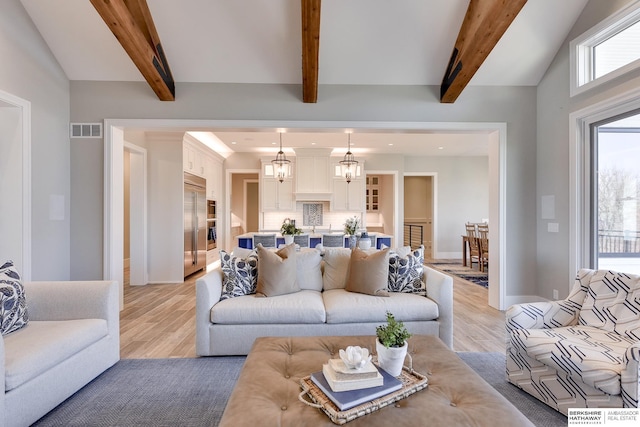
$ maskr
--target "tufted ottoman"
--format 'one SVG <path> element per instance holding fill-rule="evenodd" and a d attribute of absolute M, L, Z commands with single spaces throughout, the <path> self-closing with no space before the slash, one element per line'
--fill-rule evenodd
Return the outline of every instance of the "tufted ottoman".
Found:
<path fill-rule="evenodd" d="M 375 336 L 359 336 L 355 337 L 315 337 L 257 338 L 248 356 L 235 388 L 231 395 L 219 425 L 224 427 L 293 426 L 330 426 L 334 425 L 322 411 L 306 405 L 297 399 L 301 390 L 300 379 L 321 369 L 328 359 L 338 357 L 339 350 L 353 344 L 375 350 Z M 534 426 L 531 422 L 469 367 L 436 336 L 414 336 L 409 341 L 409 349 L 415 370 L 428 376 L 429 384 L 428 388 L 373 413 L 348 422 L 347 426 L 457 426 Z"/>

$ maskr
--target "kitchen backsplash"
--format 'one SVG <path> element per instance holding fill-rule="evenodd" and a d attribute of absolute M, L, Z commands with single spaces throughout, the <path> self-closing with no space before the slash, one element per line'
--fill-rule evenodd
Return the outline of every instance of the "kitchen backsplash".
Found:
<path fill-rule="evenodd" d="M 315 206 L 307 209 L 313 211 L 316 218 L 322 217 L 322 225 L 316 225 L 315 228 L 326 230 L 331 227 L 331 231 L 342 231 L 344 227 L 344 223 L 347 218 L 354 216 L 362 217 L 362 212 L 336 211 L 330 211 L 330 206 L 329 202 L 296 202 L 296 212 L 279 211 L 277 212 L 263 212 L 263 230 L 279 230 L 285 218 L 289 218 L 296 221 L 296 226 L 306 231 L 311 229 L 312 225 L 304 225 L 304 205 L 321 205 L 321 215 L 316 214 L 319 206 Z"/>

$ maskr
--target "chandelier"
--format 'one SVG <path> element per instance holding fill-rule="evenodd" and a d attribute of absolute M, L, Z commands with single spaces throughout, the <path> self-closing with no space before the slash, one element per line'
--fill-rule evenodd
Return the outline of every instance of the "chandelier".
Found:
<path fill-rule="evenodd" d="M 350 150 L 350 137 L 351 133 L 348 133 L 348 150 L 345 154 L 344 158 L 339 162 L 341 166 L 342 174 L 345 178 L 347 183 L 350 183 L 353 177 L 356 173 L 357 166 L 359 161 L 356 161 L 354 156 Z"/>
<path fill-rule="evenodd" d="M 271 161 L 274 169 L 274 176 L 281 184 L 286 177 L 290 175 L 290 167 L 291 161 L 287 159 L 285 154 L 282 149 L 282 132 L 280 132 L 280 149 L 277 154 L 275 159 Z"/>

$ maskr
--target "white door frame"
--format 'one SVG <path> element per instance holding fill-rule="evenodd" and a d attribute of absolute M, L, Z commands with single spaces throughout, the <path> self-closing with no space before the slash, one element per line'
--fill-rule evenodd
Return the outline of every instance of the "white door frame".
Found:
<path fill-rule="evenodd" d="M 368 175 L 387 175 L 392 176 L 393 182 L 394 196 L 393 200 L 394 230 L 393 236 L 394 234 L 396 241 L 394 246 L 398 247 L 402 246 L 403 238 L 403 228 L 399 224 L 400 215 L 399 214 L 399 204 L 400 195 L 399 172 L 394 170 L 367 170 L 365 167 L 365 177 Z"/>
<path fill-rule="evenodd" d="M 258 184 L 258 191 L 259 189 L 259 178 L 255 178 L 257 179 L 244 179 L 243 182 L 244 200 L 243 213 L 243 217 L 245 221 L 245 231 L 247 228 L 246 229 L 247 210 L 247 184 L 249 183 L 253 183 Z M 259 204 L 259 199 L 258 202 Z"/>
<path fill-rule="evenodd" d="M 20 145 L 17 147 L 2 147 L 8 152 L 12 151 L 21 153 L 22 160 L 21 165 L 21 218 L 16 218 L 14 223 L 21 223 L 21 253 L 13 255 L 11 257 L 20 257 L 16 264 L 24 281 L 32 281 L 32 261 L 31 257 L 32 241 L 31 221 L 32 217 L 31 210 L 31 200 L 32 196 L 31 183 L 31 103 L 28 101 L 1 90 L 0 91 L 0 113 L 3 108 L 17 109 L 20 133 L 19 137 L 10 143 Z"/>
<path fill-rule="evenodd" d="M 438 244 L 438 237 L 436 224 L 437 224 L 438 219 L 437 215 L 438 211 L 438 176 L 437 172 L 419 172 L 415 173 L 404 173 L 402 178 L 409 176 L 432 177 L 432 203 L 431 232 L 431 257 L 435 258 L 439 257 L 437 248 Z"/>
<path fill-rule="evenodd" d="M 570 205 L 569 230 L 570 254 L 568 275 L 569 279 L 568 283 L 573 283 L 577 271 L 581 268 L 590 268 L 590 249 L 588 244 L 591 232 L 590 227 L 591 220 L 590 215 L 590 168 L 591 124 L 640 108 L 640 88 L 638 88 L 610 98 L 569 114 L 570 150 Z"/>
<path fill-rule="evenodd" d="M 237 246 L 232 240 L 231 231 L 231 208 L 232 186 L 232 175 L 237 174 L 257 174 L 260 176 L 260 169 L 227 169 L 225 177 L 225 204 L 224 208 L 225 212 L 224 224 L 225 230 L 225 248 L 229 248 L 231 249 Z M 261 224 L 260 220 L 259 224 Z"/>
<path fill-rule="evenodd" d="M 129 151 L 131 156 L 130 167 L 130 264 L 130 285 L 146 285 L 148 282 L 148 255 L 147 222 L 148 218 L 147 205 L 147 150 L 134 144 L 124 141 L 124 150 Z"/>
<path fill-rule="evenodd" d="M 492 285 L 489 290 L 489 305 L 503 311 L 506 307 L 506 266 L 505 258 L 508 251 L 506 243 L 506 164 L 507 126 L 505 122 L 381 122 L 359 121 L 298 121 L 276 120 L 204 120 L 164 119 L 105 119 L 104 217 L 104 278 L 108 280 L 118 280 L 122 285 L 123 258 L 121 241 L 123 233 L 123 220 L 122 216 L 123 190 L 122 151 L 123 129 L 127 127 L 146 128 L 162 131 L 169 131 L 179 129 L 225 128 L 244 129 L 303 129 L 310 132 L 331 129 L 350 129 L 372 131 L 383 130 L 406 131 L 427 131 L 450 130 L 489 132 L 489 151 L 490 187 L 496 191 L 490 191 L 490 222 L 497 225 L 490 228 L 490 238 L 497 250 L 490 253 L 491 272 L 497 271 L 497 277 L 492 277 Z M 229 172 L 227 170 L 226 191 L 225 198 L 226 202 L 225 211 L 230 213 L 230 194 Z M 225 219 L 226 247 L 230 247 L 230 219 L 228 215 Z M 492 168 L 497 169 L 492 174 Z"/>

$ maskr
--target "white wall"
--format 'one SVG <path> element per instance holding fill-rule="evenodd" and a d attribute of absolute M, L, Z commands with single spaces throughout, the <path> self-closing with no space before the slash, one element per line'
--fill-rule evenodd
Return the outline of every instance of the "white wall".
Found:
<path fill-rule="evenodd" d="M 436 203 L 437 209 L 437 221 L 434 225 L 437 237 L 437 252 L 436 257 L 449 258 L 461 257 L 461 236 L 465 231 L 464 226 L 465 222 L 479 222 L 484 218 L 489 218 L 489 176 L 488 157 L 406 157 L 406 172 L 418 172 L 422 171 L 437 173 Z"/>
<path fill-rule="evenodd" d="M 32 280 L 63 280 L 70 278 L 70 220 L 73 215 L 71 211 L 69 122 L 70 106 L 69 83 L 65 75 L 22 6 L 19 0 L 3 0 L 0 20 L 0 89 L 30 102 L 31 106 L 32 196 Z M 64 203 L 64 220 L 49 220 L 50 195 L 62 196 Z M 100 228 L 100 218 L 92 219 L 87 226 L 95 226 L 97 221 Z M 96 238 L 92 231 L 87 238 Z"/>
<path fill-rule="evenodd" d="M 183 184 L 184 180 L 182 159 L 183 151 L 183 133 L 169 133 L 165 135 L 157 135 L 149 136 L 147 140 L 148 176 L 148 261 L 149 283 L 179 283 L 183 281 L 184 275 L 184 191 Z"/>
<path fill-rule="evenodd" d="M 572 284 L 571 278 L 576 272 L 570 270 L 569 228 L 575 225 L 570 221 L 569 132 L 569 114 L 603 100 L 640 86 L 637 76 L 633 79 L 617 79 L 598 88 L 573 98 L 569 97 L 569 42 L 599 22 L 632 2 L 631 0 L 591 0 L 584 9 L 537 88 L 537 131 L 538 135 L 537 152 L 537 214 L 536 225 L 538 285 L 536 294 L 552 300 L 553 289 L 558 289 L 560 298 L 566 297 Z M 541 197 L 546 195 L 555 195 L 555 210 L 556 218 L 552 220 L 541 220 Z M 546 226 L 550 221 L 559 223 L 559 233 L 549 233 Z"/>

